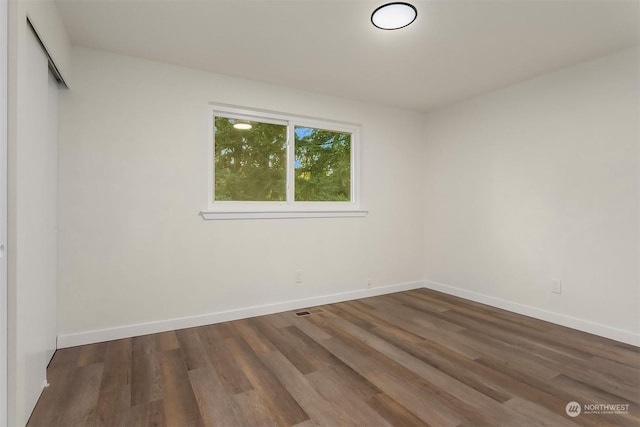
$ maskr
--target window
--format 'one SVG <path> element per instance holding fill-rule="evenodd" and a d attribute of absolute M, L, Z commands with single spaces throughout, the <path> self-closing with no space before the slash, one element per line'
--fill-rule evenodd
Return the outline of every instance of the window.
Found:
<path fill-rule="evenodd" d="M 357 152 L 359 130 L 357 126 L 309 119 L 287 115 L 259 112 L 241 109 L 211 107 L 209 148 L 209 209 L 201 213 L 205 219 L 266 218 L 363 216 L 367 213 L 360 206 L 358 196 Z"/>
<path fill-rule="evenodd" d="M 237 119 L 219 116 L 214 116 L 214 201 L 286 201 L 286 169 L 287 125 L 277 124 L 254 121 L 241 121 Z"/>
<path fill-rule="evenodd" d="M 295 126 L 295 174 L 295 201 L 351 201 L 351 142 L 352 134 L 348 132 L 342 132 L 299 126 Z"/>

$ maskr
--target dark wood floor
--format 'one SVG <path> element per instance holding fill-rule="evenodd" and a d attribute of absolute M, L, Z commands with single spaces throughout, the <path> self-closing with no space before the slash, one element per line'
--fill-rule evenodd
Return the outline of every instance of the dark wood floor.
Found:
<path fill-rule="evenodd" d="M 50 386 L 42 393 L 28 426 L 296 426 L 557 426 L 574 425 L 597 426 L 640 426 L 640 353 L 638 348 L 428 290 L 417 290 L 315 308 L 322 311 L 298 318 L 293 312 L 59 350 L 55 354 L 48 370 Z M 628 414 L 581 414 L 571 419 L 564 410 L 571 400 L 583 404 L 628 404 Z"/>

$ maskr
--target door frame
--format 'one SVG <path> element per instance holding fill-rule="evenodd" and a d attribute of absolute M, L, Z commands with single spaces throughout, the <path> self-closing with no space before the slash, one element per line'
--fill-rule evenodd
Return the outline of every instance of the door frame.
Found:
<path fill-rule="evenodd" d="M 8 0 L 0 0 L 0 27 L 2 34 L 0 34 L 0 166 L 0 427 L 7 427 L 8 417 L 8 329 L 7 260 L 7 155 L 8 131 L 8 38 L 9 34 L 8 27 Z"/>

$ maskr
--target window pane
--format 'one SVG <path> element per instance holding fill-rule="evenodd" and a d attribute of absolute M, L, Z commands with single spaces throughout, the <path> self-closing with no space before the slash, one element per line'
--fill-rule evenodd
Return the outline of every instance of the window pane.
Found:
<path fill-rule="evenodd" d="M 214 148 L 215 177 L 214 201 L 284 201 L 286 197 L 286 149 L 287 129 L 286 125 L 281 125 L 219 117 L 215 117 Z"/>
<path fill-rule="evenodd" d="M 295 126 L 295 201 L 351 201 L 351 134 L 347 133 L 320 129 Z"/>

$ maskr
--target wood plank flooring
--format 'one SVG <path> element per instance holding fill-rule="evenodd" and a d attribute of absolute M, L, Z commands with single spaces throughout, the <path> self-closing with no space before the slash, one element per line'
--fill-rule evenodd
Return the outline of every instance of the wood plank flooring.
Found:
<path fill-rule="evenodd" d="M 223 426 L 367 426 L 640 426 L 640 350 L 635 347 L 436 292 L 423 289 L 319 307 L 309 316 L 297 317 L 292 312 L 58 350 L 48 369 L 49 387 L 44 391 L 30 419 L 28 426 Z M 586 404 L 627 404 L 623 413 L 588 413 Z M 581 404 L 582 414 L 570 418 L 564 409 L 571 400 Z"/>

